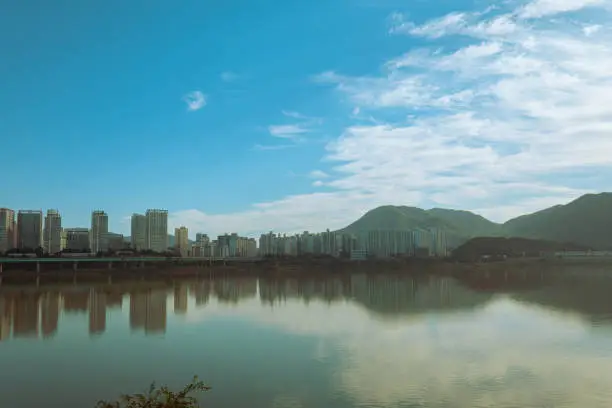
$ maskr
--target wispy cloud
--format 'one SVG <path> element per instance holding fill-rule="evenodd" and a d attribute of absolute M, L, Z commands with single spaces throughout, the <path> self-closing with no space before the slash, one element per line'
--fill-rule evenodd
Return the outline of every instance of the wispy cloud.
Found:
<path fill-rule="evenodd" d="M 327 147 L 322 159 L 334 164 L 334 178 L 325 183 L 330 192 L 290 196 L 280 200 L 256 205 L 246 212 L 220 216 L 192 213 L 176 214 L 176 220 L 183 220 L 188 216 L 210 228 L 235 222 L 236 229 L 297 231 L 342 227 L 376 205 L 389 204 L 408 204 L 428 207 L 441 205 L 477 211 L 500 221 L 553 204 L 563 204 L 586 192 L 609 189 L 606 177 L 612 177 L 612 105 L 608 103 L 612 88 L 612 34 L 609 29 L 583 29 L 610 20 L 609 1 L 547 1 L 537 0 L 505 10 L 469 10 L 440 17 L 418 25 L 399 16 L 393 19 L 393 32 L 401 36 L 419 36 L 428 46 L 416 51 L 407 43 L 407 53 L 380 61 L 381 75 L 353 76 L 331 71 L 315 76 L 316 81 L 331 87 L 348 109 L 359 106 L 361 115 L 376 118 L 372 124 L 351 123 Z M 597 13 L 580 13 L 587 8 Z"/>
<path fill-rule="evenodd" d="M 300 125 L 296 124 L 292 124 L 290 125 L 272 125 L 268 127 L 269 132 L 272 136 L 282 138 L 290 139 L 294 139 L 300 135 L 308 132 L 308 130 Z"/>
<path fill-rule="evenodd" d="M 293 119 L 293 123 L 270 125 L 267 129 L 269 134 L 274 137 L 291 141 L 292 145 L 296 145 L 301 144 L 307 141 L 306 135 L 313 131 L 313 127 L 321 123 L 320 119 L 307 116 L 295 111 L 288 111 L 284 110 L 280 112 L 286 117 Z"/>
<path fill-rule="evenodd" d="M 263 151 L 278 150 L 282 150 L 296 146 L 292 144 L 278 145 L 265 145 L 257 144 L 252 148 L 255 150 Z"/>
<path fill-rule="evenodd" d="M 327 178 L 330 177 L 329 174 L 328 174 L 321 170 L 314 170 L 309 173 L 309 177 L 319 179 Z"/>
<path fill-rule="evenodd" d="M 308 117 L 298 112 L 293 111 L 289 111 L 283 110 L 282 113 L 285 116 L 297 119 L 308 119 Z"/>
<path fill-rule="evenodd" d="M 183 97 L 183 99 L 186 104 L 189 111 L 196 111 L 206 106 L 207 101 L 206 100 L 206 96 L 200 91 L 192 91 Z"/>
<path fill-rule="evenodd" d="M 550 15 L 575 11 L 587 8 L 605 5 L 609 0 L 534 0 L 518 10 L 518 16 L 525 18 L 538 18 Z"/>
<path fill-rule="evenodd" d="M 239 75 L 233 72 L 229 71 L 224 71 L 226 72 L 222 72 L 220 76 L 221 80 L 225 82 L 232 82 L 238 79 L 239 77 Z"/>

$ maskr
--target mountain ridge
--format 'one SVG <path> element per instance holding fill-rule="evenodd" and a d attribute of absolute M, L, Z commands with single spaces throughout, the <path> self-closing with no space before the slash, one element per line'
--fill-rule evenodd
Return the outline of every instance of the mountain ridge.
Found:
<path fill-rule="evenodd" d="M 356 234 L 363 231 L 380 229 L 401 230 L 419 228 L 444 228 L 447 232 L 449 246 L 455 247 L 472 238 L 481 237 L 497 237 L 538 239 L 559 242 L 569 242 L 599 249 L 612 249 L 612 192 L 586 194 L 566 204 L 555 205 L 532 213 L 519 216 L 502 223 L 493 222 L 481 215 L 465 210 L 434 208 L 427 210 L 416 207 L 404 206 L 381 206 L 368 211 L 362 217 L 337 232 Z"/>

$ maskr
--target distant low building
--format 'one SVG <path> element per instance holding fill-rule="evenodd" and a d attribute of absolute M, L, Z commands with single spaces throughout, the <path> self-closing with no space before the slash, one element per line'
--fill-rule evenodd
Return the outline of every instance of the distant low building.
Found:
<path fill-rule="evenodd" d="M 67 228 L 64 230 L 66 242 L 65 240 L 65 250 L 73 252 L 82 251 L 91 252 L 90 241 L 90 236 L 89 229 L 85 228 Z"/>
<path fill-rule="evenodd" d="M 101 233 L 99 239 L 99 251 L 104 252 L 115 252 L 124 249 L 125 245 L 124 235 L 110 232 L 105 233 Z"/>

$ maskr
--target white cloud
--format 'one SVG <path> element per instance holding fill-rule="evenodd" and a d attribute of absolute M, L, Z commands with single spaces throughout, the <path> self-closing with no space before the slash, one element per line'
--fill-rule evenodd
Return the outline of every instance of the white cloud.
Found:
<path fill-rule="evenodd" d="M 196 111 L 202 108 L 206 105 L 206 96 L 200 91 L 193 91 L 183 97 L 183 99 L 186 103 L 189 111 Z"/>
<path fill-rule="evenodd" d="M 273 136 L 281 138 L 285 138 L 292 139 L 301 134 L 307 133 L 308 129 L 296 124 L 289 125 L 272 125 L 268 127 L 269 133 Z"/>
<path fill-rule="evenodd" d="M 338 176 L 326 184 L 331 192 L 291 196 L 274 202 L 256 205 L 239 214 L 213 216 L 194 212 L 175 215 L 185 223 L 187 214 L 196 215 L 194 221 L 212 229 L 225 222 L 235 225 L 237 231 L 279 229 L 289 232 L 341 227 L 351 222 L 365 211 L 381 204 L 433 206 L 444 204 L 489 215 L 500 221 L 553 204 L 566 202 L 586 192 L 610 188 L 602 181 L 583 189 L 579 178 L 568 179 L 570 174 L 601 174 L 612 169 L 612 105 L 608 102 L 612 89 L 612 35 L 608 29 L 583 29 L 593 23 L 580 13 L 567 14 L 562 21 L 549 16 L 565 11 L 577 11 L 590 7 L 602 20 L 610 17 L 606 2 L 562 1 L 551 3 L 536 1 L 504 13 L 472 11 L 452 14 L 418 25 L 394 18 L 395 33 L 424 36 L 430 41 L 428 47 L 381 61 L 381 75 L 352 76 L 330 71 L 314 76 L 315 83 L 331 86 L 349 111 L 355 106 L 360 106 L 360 114 L 375 118 L 372 125 L 350 125 L 326 147 L 324 160 L 335 165 L 334 171 Z M 269 129 L 281 137 L 299 134 L 304 130 L 297 124 Z M 462 36 L 461 42 L 453 42 L 455 34 Z"/>
<path fill-rule="evenodd" d="M 324 185 L 323 181 L 319 180 L 317 180 L 312 183 L 312 185 L 315 187 L 320 187 Z"/>
<path fill-rule="evenodd" d="M 583 27 L 583 31 L 586 36 L 589 36 L 594 34 L 603 28 L 601 27 L 603 26 L 595 24 L 591 24 Z"/>
<path fill-rule="evenodd" d="M 575 11 L 590 7 L 594 7 L 604 5 L 609 2 L 606 0 L 534 0 L 519 10 L 519 16 L 526 18 L 535 18 L 562 13 Z"/>

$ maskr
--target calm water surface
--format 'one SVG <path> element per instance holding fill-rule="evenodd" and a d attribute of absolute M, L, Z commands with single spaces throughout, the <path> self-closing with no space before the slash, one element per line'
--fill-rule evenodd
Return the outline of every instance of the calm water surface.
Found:
<path fill-rule="evenodd" d="M 214 389 L 200 398 L 204 407 L 461 407 L 612 407 L 612 278 L 584 272 L 583 276 L 560 274 L 552 276 L 477 276 L 459 281 L 447 278 L 415 278 L 393 275 L 355 275 L 325 280 L 220 279 L 155 285 L 75 286 L 17 290 L 6 286 L 0 289 L 0 406 L 10 408 L 92 408 L 98 399 L 113 398 L 123 393 L 144 391 L 152 381 L 180 387 L 197 374 Z"/>

